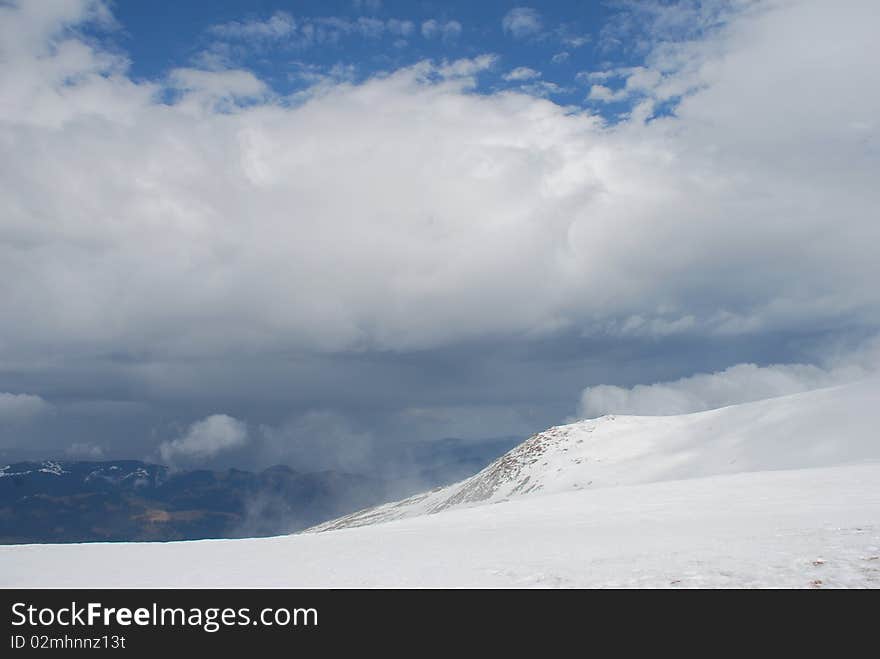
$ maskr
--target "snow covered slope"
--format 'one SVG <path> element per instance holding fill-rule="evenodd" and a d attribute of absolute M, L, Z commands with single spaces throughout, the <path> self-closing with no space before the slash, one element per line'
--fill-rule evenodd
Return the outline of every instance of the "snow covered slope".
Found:
<path fill-rule="evenodd" d="M 533 436 L 472 477 L 453 485 L 357 513 L 314 527 L 315 532 L 377 523 L 482 503 L 492 503 L 525 496 L 745 472 L 833 466 L 880 459 L 880 380 L 872 379 L 858 383 L 691 414 L 675 416 L 607 416 L 548 429 Z"/>
<path fill-rule="evenodd" d="M 880 464 L 820 469 L 752 473 L 525 497 L 505 503 L 464 508 L 367 527 L 273 538 L 137 544 L 28 545 L 0 547 L 0 586 L 39 587 L 249 587 L 674 587 L 880 587 Z"/>
<path fill-rule="evenodd" d="M 324 525 L 338 530 L 273 538 L 138 544 L 23 545 L 0 547 L 0 586 L 138 587 L 229 586 L 356 587 L 360 586 L 603 587 L 879 587 L 880 579 L 880 380 L 677 417 L 609 417 L 554 428 L 535 436 L 474 477 L 456 485 Z"/>

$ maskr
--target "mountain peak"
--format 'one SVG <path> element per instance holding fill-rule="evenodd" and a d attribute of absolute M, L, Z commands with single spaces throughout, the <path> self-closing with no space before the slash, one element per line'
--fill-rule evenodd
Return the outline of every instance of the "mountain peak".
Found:
<path fill-rule="evenodd" d="M 532 436 L 473 476 L 453 485 L 363 511 L 313 527 L 314 532 L 371 524 L 528 496 L 755 471 L 822 467 L 880 458 L 880 450 L 875 429 L 880 425 L 880 414 L 875 403 L 880 393 L 880 380 L 874 379 L 852 384 L 677 416 L 634 416 L 610 415 L 549 428 Z"/>

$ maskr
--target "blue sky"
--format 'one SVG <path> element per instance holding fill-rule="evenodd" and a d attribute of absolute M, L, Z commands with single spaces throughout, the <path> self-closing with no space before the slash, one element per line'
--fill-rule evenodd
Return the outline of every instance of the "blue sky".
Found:
<path fill-rule="evenodd" d="M 588 99 L 590 85 L 584 73 L 636 65 L 644 54 L 637 42 L 616 41 L 608 34 L 625 5 L 609 2 L 544 2 L 537 9 L 508 2 L 362 2 L 343 0 L 332 2 L 305 2 L 224 0 L 207 4 L 158 1 L 149 3 L 117 2 L 113 10 L 122 30 L 96 35 L 111 40 L 131 58 L 131 75 L 156 80 L 179 66 L 234 66 L 250 69 L 282 95 L 307 87 L 311 80 L 303 75 L 342 69 L 355 81 L 428 59 L 453 60 L 487 54 L 497 55 L 497 62 L 477 80 L 479 91 L 522 88 L 551 97 L 557 102 L 582 107 L 607 115 L 612 121 L 628 104 Z M 619 87 L 622 81 L 617 78 L 608 84 Z"/>
<path fill-rule="evenodd" d="M 690 411 L 857 379 L 880 370 L 880 229 L 875 216 L 880 203 L 880 89 L 875 0 L 646 0 L 638 2 L 453 3 L 129 2 L 101 0 L 0 1 L 0 425 L 0 459 L 66 457 L 167 459 L 183 465 L 374 470 L 407 443 L 526 435 L 580 415 Z"/>

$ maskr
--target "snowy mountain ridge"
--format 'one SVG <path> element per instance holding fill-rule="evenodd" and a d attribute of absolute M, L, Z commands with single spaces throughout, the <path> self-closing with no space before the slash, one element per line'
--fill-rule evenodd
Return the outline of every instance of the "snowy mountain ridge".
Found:
<path fill-rule="evenodd" d="M 311 528 L 316 532 L 367 525 L 449 510 L 453 508 L 498 502 L 539 494 L 639 484 L 746 472 L 824 467 L 880 460 L 880 379 L 871 379 L 851 384 L 684 415 L 668 416 L 607 416 L 549 428 L 533 436 L 473 476 L 458 483 L 395 502 L 362 511 Z"/>

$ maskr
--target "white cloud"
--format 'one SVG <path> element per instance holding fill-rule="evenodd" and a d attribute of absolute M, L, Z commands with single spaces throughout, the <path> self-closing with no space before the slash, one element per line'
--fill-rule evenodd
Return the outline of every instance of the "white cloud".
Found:
<path fill-rule="evenodd" d="M 563 51 L 553 55 L 551 59 L 552 63 L 558 64 L 562 63 L 568 60 L 570 56 L 569 52 Z"/>
<path fill-rule="evenodd" d="M 452 39 L 456 38 L 461 35 L 462 31 L 462 26 L 460 22 L 452 20 L 445 23 L 443 27 L 443 37 L 446 39 Z"/>
<path fill-rule="evenodd" d="M 459 37 L 462 31 L 462 26 L 458 21 L 452 20 L 444 22 L 433 19 L 428 19 L 421 24 L 421 32 L 423 36 L 428 39 L 440 38 L 444 40 L 451 40 Z"/>
<path fill-rule="evenodd" d="M 604 102 L 615 102 L 625 99 L 627 95 L 624 90 L 613 91 L 608 86 L 598 84 L 596 85 L 592 85 L 589 93 L 588 98 L 592 100 L 596 100 Z"/>
<path fill-rule="evenodd" d="M 224 61 L 224 56 L 231 61 L 228 53 L 230 44 L 235 44 L 236 52 L 265 49 L 270 46 L 284 45 L 301 49 L 330 44 L 336 44 L 346 37 L 356 36 L 373 40 L 379 39 L 387 33 L 398 38 L 414 34 L 415 24 L 410 20 L 391 18 L 386 21 L 368 16 L 360 16 L 354 19 L 334 16 L 324 17 L 302 17 L 297 19 L 287 12 L 279 11 L 264 20 L 234 21 L 209 27 L 206 33 L 218 40 L 200 55 L 201 60 Z M 443 37 L 452 37 L 461 31 L 461 25 L 454 21 L 443 24 L 437 24 L 436 29 Z"/>
<path fill-rule="evenodd" d="M 17 394 L 0 392 L 0 423 L 11 421 L 15 422 L 28 420 L 45 413 L 53 409 L 51 405 L 39 396 L 30 394 Z"/>
<path fill-rule="evenodd" d="M 293 16 L 287 12 L 279 11 L 264 20 L 235 21 L 210 27 L 209 32 L 218 37 L 236 39 L 254 39 L 277 40 L 285 38 L 293 34 L 297 29 L 297 23 Z"/>
<path fill-rule="evenodd" d="M 166 81 L 136 82 L 127 75 L 125 60 L 64 29 L 87 15 L 89 4 L 0 6 L 0 163 L 0 324 L 5 330 L 0 359 L 36 363 L 47 351 L 84 359 L 119 352 L 165 359 L 291 351 L 407 350 L 500 336 L 531 337 L 562 329 L 591 335 L 634 336 L 745 334 L 880 323 L 878 241 L 880 88 L 870 62 L 880 54 L 871 26 L 872 4 L 854 2 L 846 12 L 818 3 L 788 3 L 732 17 L 728 25 L 686 42 L 655 42 L 634 79 L 642 102 L 618 125 L 517 91 L 474 94 L 472 77 L 493 61 L 487 57 L 448 63 L 423 62 L 354 84 L 349 77 L 324 79 L 308 94 L 292 99 L 276 98 L 248 71 L 179 69 Z M 655 105 L 684 94 L 674 116 L 651 119 Z M 181 99 L 166 100 L 170 85 L 187 89 Z"/>
<path fill-rule="evenodd" d="M 439 66 L 430 65 L 423 67 L 419 67 L 425 72 L 436 74 L 447 80 L 455 80 L 467 87 L 472 86 L 472 77 L 477 74 L 491 68 L 496 64 L 498 60 L 497 56 L 491 55 L 482 55 L 474 58 L 465 58 L 449 62 L 445 62 Z"/>
<path fill-rule="evenodd" d="M 581 71 L 576 74 L 575 78 L 578 82 L 585 83 L 604 82 L 616 76 L 615 75 L 613 70 L 605 70 L 601 71 Z"/>
<path fill-rule="evenodd" d="M 543 98 L 569 91 L 567 88 L 564 88 L 557 84 L 549 81 L 538 80 L 529 82 L 520 86 L 519 90 L 524 93 L 534 96 Z"/>
<path fill-rule="evenodd" d="M 664 79 L 663 75 L 660 71 L 640 66 L 616 69 L 600 72 L 582 72 L 578 74 L 577 79 L 588 82 L 597 81 L 603 82 L 613 79 L 624 79 L 624 85 L 614 90 L 603 84 L 592 84 L 588 98 L 604 102 L 618 102 L 642 96 L 654 96 Z M 657 100 L 663 100 L 662 95 L 656 95 Z"/>
<path fill-rule="evenodd" d="M 159 447 L 159 454 L 164 463 L 173 466 L 180 464 L 202 463 L 223 452 L 244 446 L 248 439 L 247 429 L 244 423 L 224 414 L 214 414 L 191 425 L 185 434 L 179 438 L 163 442 Z"/>
<path fill-rule="evenodd" d="M 541 77 L 541 72 L 540 72 L 528 67 L 517 67 L 503 76 L 503 79 L 507 81 L 522 81 L 529 80 Z"/>
<path fill-rule="evenodd" d="M 233 108 L 240 102 L 259 99 L 268 93 L 268 87 L 248 70 L 233 70 L 211 71 L 188 68 L 181 68 L 170 71 L 168 78 L 168 84 L 170 88 L 183 93 L 184 97 L 181 107 L 193 105 L 210 110 L 227 111 Z"/>
<path fill-rule="evenodd" d="M 711 374 L 698 374 L 673 381 L 630 387 L 602 385 L 588 387 L 582 392 L 579 413 L 582 417 L 591 418 L 606 414 L 669 415 L 695 412 L 842 384 L 873 376 L 880 371 L 880 338 L 875 337 L 856 350 L 826 357 L 828 364 L 777 364 L 762 366 L 752 364 L 739 364 Z"/>
<path fill-rule="evenodd" d="M 562 35 L 561 40 L 564 45 L 574 49 L 582 47 L 591 41 L 590 35 Z"/>
<path fill-rule="evenodd" d="M 542 30 L 542 24 L 541 17 L 538 11 L 532 8 L 526 7 L 517 7 L 506 13 L 502 19 L 502 28 L 504 32 L 509 34 L 516 38 L 522 38 L 534 35 L 538 33 Z"/>

